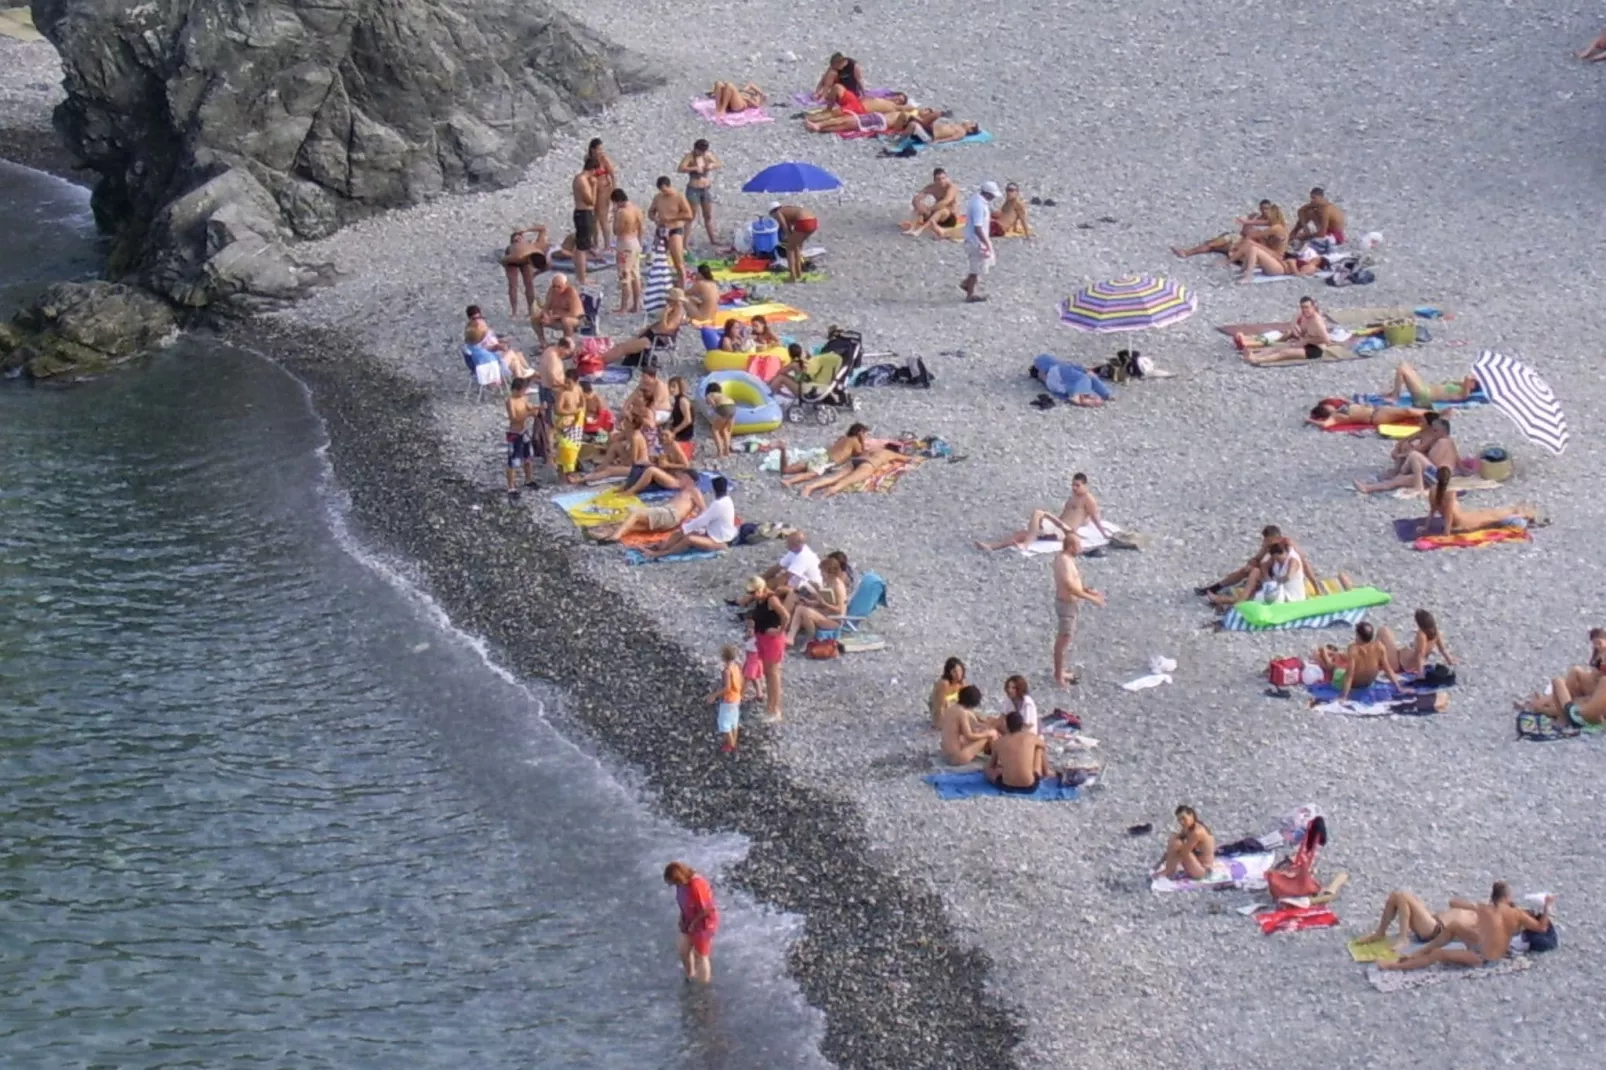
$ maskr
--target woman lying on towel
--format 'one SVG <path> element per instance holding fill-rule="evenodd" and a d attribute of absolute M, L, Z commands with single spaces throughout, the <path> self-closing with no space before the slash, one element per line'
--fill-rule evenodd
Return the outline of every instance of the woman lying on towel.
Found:
<path fill-rule="evenodd" d="M 734 83 L 726 81 L 716 81 L 710 94 L 714 102 L 716 116 L 762 108 L 768 99 L 763 91 L 754 83 L 748 83 L 739 87 Z"/>
<path fill-rule="evenodd" d="M 1279 257 L 1270 249 L 1256 245 L 1249 245 L 1242 250 L 1244 270 L 1238 284 L 1252 284 L 1257 271 L 1266 276 L 1309 276 L 1328 268 L 1329 260 L 1308 247 L 1297 253 L 1286 252 Z"/>
<path fill-rule="evenodd" d="M 906 128 L 906 133 L 915 140 L 925 143 L 938 143 L 959 141 L 981 132 L 979 123 L 971 121 L 961 121 L 942 118 L 938 118 L 928 124 L 918 119 L 909 123 Z"/>
<path fill-rule="evenodd" d="M 1199 819 L 1195 810 L 1191 806 L 1180 805 L 1174 810 L 1179 830 L 1169 838 L 1163 858 L 1154 871 L 1155 876 L 1171 879 L 1181 876 L 1196 879 L 1204 878 L 1211 872 L 1215 859 L 1216 843 L 1210 830 Z"/>
<path fill-rule="evenodd" d="M 1452 466 L 1439 466 L 1434 485 L 1429 492 L 1429 524 L 1437 516 L 1443 518 L 1444 531 L 1450 535 L 1506 526 L 1524 528 L 1531 526 L 1543 526 L 1534 507 L 1530 505 L 1473 510 L 1465 510 L 1460 507 L 1457 493 L 1449 486 L 1455 471 Z"/>
<path fill-rule="evenodd" d="M 1465 400 L 1481 388 L 1475 376 L 1465 376 L 1460 381 L 1437 384 L 1427 384 L 1416 369 L 1405 361 L 1397 365 L 1393 379 L 1383 396 L 1391 400 L 1407 397 L 1416 405 L 1430 405 L 1436 402 L 1453 402 Z"/>
<path fill-rule="evenodd" d="M 892 448 L 877 448 L 856 459 L 859 463 L 828 472 L 801 487 L 802 497 L 809 498 L 818 490 L 822 497 L 828 498 L 868 483 L 897 469 L 921 463 L 918 458 L 911 458 Z"/>
<path fill-rule="evenodd" d="M 1347 402 L 1339 398 L 1327 398 L 1311 409 L 1306 422 L 1318 427 L 1327 428 L 1336 426 L 1369 425 L 1375 427 L 1387 424 L 1407 424 L 1420 425 L 1429 410 L 1391 406 L 1375 406 L 1366 404 Z"/>

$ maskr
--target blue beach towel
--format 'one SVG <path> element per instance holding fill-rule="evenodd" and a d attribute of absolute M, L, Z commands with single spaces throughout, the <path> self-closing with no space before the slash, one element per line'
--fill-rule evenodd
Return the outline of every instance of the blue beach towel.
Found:
<path fill-rule="evenodd" d="M 923 142 L 911 137 L 906 137 L 892 145 L 887 151 L 892 154 L 902 153 L 907 149 L 911 148 L 918 153 L 928 148 L 967 144 L 985 144 L 993 141 L 993 136 L 989 131 L 982 130 L 955 141 L 933 142 Z"/>
<path fill-rule="evenodd" d="M 721 556 L 719 551 L 699 549 L 689 549 L 658 558 L 649 558 L 637 548 L 627 548 L 625 552 L 627 564 L 634 566 L 661 563 L 675 563 L 707 559 Z"/>
<path fill-rule="evenodd" d="M 1010 797 L 1042 801 L 1064 801 L 1077 799 L 1079 795 L 1076 788 L 1063 786 L 1057 776 L 1044 778 L 1034 793 L 1026 794 L 1002 791 L 988 782 L 981 771 L 974 772 L 929 774 L 924 779 L 932 785 L 943 800 L 963 799 L 986 796 Z"/>
<path fill-rule="evenodd" d="M 600 372 L 590 375 L 580 377 L 581 381 L 595 385 L 616 385 L 630 382 L 633 376 L 632 368 L 614 365 L 606 367 Z"/>
<path fill-rule="evenodd" d="M 1437 410 L 1442 410 L 1481 406 L 1490 402 L 1487 396 L 1480 388 L 1462 400 L 1436 401 L 1432 407 Z M 1375 406 L 1400 406 L 1412 404 L 1408 399 L 1391 401 L 1378 394 L 1353 394 L 1351 398 L 1353 402 Z"/>

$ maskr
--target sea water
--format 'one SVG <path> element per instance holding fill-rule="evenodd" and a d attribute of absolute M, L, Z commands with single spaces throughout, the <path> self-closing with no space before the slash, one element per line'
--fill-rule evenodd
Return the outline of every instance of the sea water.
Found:
<path fill-rule="evenodd" d="M 560 697 L 507 675 L 407 579 L 407 563 L 379 560 L 349 534 L 323 450 L 324 432 L 300 384 L 267 360 L 218 346 L 184 341 L 165 353 L 72 389 L 0 386 L 0 1007 L 0 1064 L 19 1067 L 511 1068 L 817 1067 L 823 1024 L 784 973 L 786 946 L 799 924 L 724 889 L 713 987 L 685 985 L 674 953 L 675 905 L 660 870 L 676 857 L 716 876 L 745 849 L 736 837 L 695 837 L 654 817 L 603 763 L 553 730 L 542 711 Z M 90 271 L 98 255 L 83 190 L 0 162 L 0 198 L 12 223 L 0 252 L 0 303 L 11 306 L 45 282 Z"/>

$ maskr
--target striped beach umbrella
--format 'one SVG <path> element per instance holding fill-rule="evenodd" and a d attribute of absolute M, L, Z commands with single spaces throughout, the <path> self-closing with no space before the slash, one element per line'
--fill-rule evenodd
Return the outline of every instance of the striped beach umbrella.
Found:
<path fill-rule="evenodd" d="M 1556 455 L 1560 455 L 1567 445 L 1569 434 L 1561 407 L 1549 385 L 1526 363 L 1494 351 L 1483 351 L 1473 364 L 1473 374 L 1490 401 L 1514 422 L 1526 437 Z"/>
<path fill-rule="evenodd" d="M 1198 308 L 1197 298 L 1185 286 L 1158 276 L 1132 275 L 1104 281 L 1082 288 L 1060 304 L 1061 321 L 1077 329 L 1094 332 L 1117 332 L 1167 326 L 1191 316 Z"/>

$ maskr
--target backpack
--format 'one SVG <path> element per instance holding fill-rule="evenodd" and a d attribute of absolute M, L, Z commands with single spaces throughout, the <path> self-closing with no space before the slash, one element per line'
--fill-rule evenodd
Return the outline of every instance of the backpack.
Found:
<path fill-rule="evenodd" d="M 1436 663 L 1426 666 L 1420 682 L 1424 686 L 1433 688 L 1453 686 L 1456 682 L 1456 675 L 1453 669 L 1446 665 Z"/>

